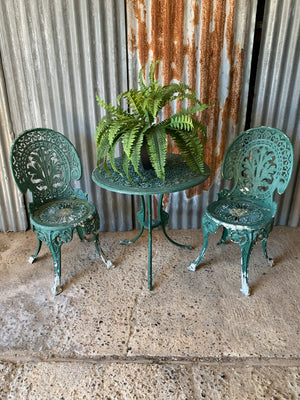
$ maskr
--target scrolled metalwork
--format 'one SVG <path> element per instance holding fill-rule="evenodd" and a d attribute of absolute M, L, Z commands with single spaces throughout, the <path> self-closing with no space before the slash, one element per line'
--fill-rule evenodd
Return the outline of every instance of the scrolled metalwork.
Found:
<path fill-rule="evenodd" d="M 277 206 L 273 199 L 275 190 L 282 194 L 289 183 L 293 166 L 293 150 L 289 138 L 282 132 L 273 128 L 261 127 L 248 130 L 237 137 L 229 147 L 225 155 L 222 166 L 222 173 L 225 179 L 234 180 L 234 187 L 230 190 L 224 190 L 218 194 L 217 200 L 208 205 L 202 220 L 204 239 L 203 247 L 196 261 L 190 264 L 189 269 L 194 270 L 200 262 L 206 251 L 209 233 L 215 233 L 219 226 L 223 226 L 223 233 L 219 244 L 225 244 L 227 236 L 232 242 L 238 243 L 241 248 L 241 269 L 242 293 L 246 295 L 251 294 L 248 282 L 248 271 L 250 255 L 254 245 L 257 241 L 261 241 L 265 257 L 272 266 L 273 260 L 268 256 L 266 245 L 268 236 L 272 229 Z"/>
<path fill-rule="evenodd" d="M 32 230 L 36 232 L 38 240 L 38 246 L 35 254 L 30 257 L 29 261 L 33 262 L 36 258 L 43 242 L 49 247 L 52 255 L 54 267 L 54 284 L 53 293 L 56 295 L 62 292 L 61 281 L 61 246 L 71 241 L 73 237 L 73 232 L 75 228 L 82 240 L 85 234 L 93 234 L 95 247 L 104 263 L 110 268 L 114 265 L 105 259 L 98 241 L 100 221 L 98 213 L 93 204 L 87 201 L 87 194 L 80 189 L 74 189 L 70 182 L 81 178 L 81 166 L 78 154 L 70 141 L 64 135 L 49 129 L 40 128 L 26 131 L 19 135 L 14 142 L 11 149 L 11 166 L 14 178 L 20 190 L 24 193 L 28 190 L 32 193 L 32 201 L 29 205 L 30 222 Z"/>
<path fill-rule="evenodd" d="M 41 128 L 24 132 L 16 138 L 13 144 L 11 152 L 11 165 L 15 180 L 20 190 L 24 193 L 28 190 L 32 193 L 34 202 L 38 202 L 42 203 L 55 198 L 69 197 L 73 193 L 73 189 L 70 184 L 71 179 L 76 180 L 80 179 L 81 175 L 81 165 L 78 155 L 73 146 L 67 138 L 57 132 L 47 129 Z"/>
<path fill-rule="evenodd" d="M 258 128 L 253 128 L 239 135 L 227 150 L 222 167 L 222 172 L 225 179 L 234 180 L 235 182 L 232 192 L 235 192 L 236 196 L 240 194 L 250 197 L 263 200 L 269 204 L 272 200 L 275 189 L 280 194 L 284 192 L 290 179 L 293 165 L 293 152 L 290 140 L 284 133 L 276 129 L 267 127 L 260 127 Z"/>

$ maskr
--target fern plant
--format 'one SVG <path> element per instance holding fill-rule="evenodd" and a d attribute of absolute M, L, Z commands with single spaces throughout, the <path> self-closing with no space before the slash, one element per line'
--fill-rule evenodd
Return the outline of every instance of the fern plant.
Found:
<path fill-rule="evenodd" d="M 118 108 L 106 102 L 97 95 L 98 104 L 106 110 L 107 114 L 100 120 L 96 130 L 97 156 L 98 166 L 102 165 L 108 171 L 107 164 L 109 160 L 113 169 L 118 172 L 115 163 L 115 152 L 118 142 L 122 143 L 124 152 L 122 162 L 123 169 L 129 180 L 128 168 L 131 163 L 136 172 L 140 175 L 140 162 L 142 145 L 145 143 L 151 163 L 158 178 L 165 179 L 165 168 L 167 152 L 167 134 L 173 139 L 190 168 L 204 174 L 204 145 L 206 141 L 206 129 L 196 116 L 210 105 L 201 104 L 192 88 L 182 83 L 172 83 L 162 87 L 155 79 L 155 69 L 159 61 L 150 64 L 148 83 L 143 79 L 143 66 L 139 73 L 139 89 L 131 89 L 120 94 L 117 99 Z M 165 119 L 159 118 L 164 107 L 177 100 L 188 100 L 189 105 Z M 120 106 L 120 99 L 125 99 L 128 109 L 126 110 Z"/>

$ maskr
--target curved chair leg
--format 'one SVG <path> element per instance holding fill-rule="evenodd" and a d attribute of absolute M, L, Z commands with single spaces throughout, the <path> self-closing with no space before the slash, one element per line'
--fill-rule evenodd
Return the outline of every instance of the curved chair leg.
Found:
<path fill-rule="evenodd" d="M 83 230 L 80 226 L 77 226 L 76 229 L 79 237 L 81 241 L 88 242 L 84 235 Z"/>
<path fill-rule="evenodd" d="M 54 242 L 50 242 L 52 243 L 48 243 L 48 246 L 52 255 L 54 266 L 54 285 L 52 289 L 52 291 L 55 296 L 60 294 L 62 292 L 61 281 L 61 244 L 56 243 Z"/>
<path fill-rule="evenodd" d="M 262 241 L 262 246 L 265 257 L 267 259 L 268 263 L 271 267 L 273 266 L 274 262 L 273 258 L 272 258 L 268 256 L 267 247 L 267 238 L 264 238 Z"/>
<path fill-rule="evenodd" d="M 221 239 L 217 242 L 217 245 L 224 244 L 226 244 L 226 240 L 228 236 L 228 231 L 224 226 L 223 229 L 222 235 Z"/>
<path fill-rule="evenodd" d="M 39 238 L 37 239 L 38 241 L 37 249 L 34 255 L 31 255 L 28 261 L 32 264 L 37 256 L 41 248 L 42 242 Z"/>
<path fill-rule="evenodd" d="M 209 233 L 207 230 L 204 234 L 204 240 L 201 252 L 200 253 L 196 260 L 193 262 L 188 266 L 188 270 L 193 271 L 195 271 L 197 267 L 200 263 L 204 255 L 207 248 L 208 243 Z"/>
<path fill-rule="evenodd" d="M 106 258 L 104 254 L 102 249 L 101 248 L 99 241 L 99 234 L 97 233 L 93 233 L 94 241 L 95 246 L 98 253 L 100 257 L 103 262 L 107 267 L 107 269 L 110 269 L 115 267 L 115 266 L 110 260 L 106 260 Z"/>
<path fill-rule="evenodd" d="M 242 286 L 240 290 L 245 296 L 249 296 L 250 294 L 250 290 L 248 282 L 248 270 L 250 257 L 253 247 L 254 244 L 251 238 L 246 238 L 245 242 L 241 243 L 240 242 L 241 250 L 241 282 Z"/>
<path fill-rule="evenodd" d="M 208 217 L 206 213 L 205 213 L 202 218 L 202 227 L 204 238 L 202 249 L 197 259 L 188 266 L 188 269 L 194 272 L 201 261 L 204 255 L 207 248 L 208 243 L 209 233 L 216 233 L 218 226 L 214 221 L 209 218 Z"/>

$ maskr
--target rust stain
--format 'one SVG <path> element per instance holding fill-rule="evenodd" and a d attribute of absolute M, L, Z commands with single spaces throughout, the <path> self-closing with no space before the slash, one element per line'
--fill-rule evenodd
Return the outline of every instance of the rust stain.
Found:
<path fill-rule="evenodd" d="M 134 20 L 130 20 L 129 39 L 130 51 L 138 53 L 140 64 L 145 65 L 151 60 L 161 60 L 161 73 L 163 84 L 169 84 L 172 80 L 183 81 L 185 68 L 187 68 L 188 85 L 200 93 L 200 99 L 202 103 L 214 104 L 214 107 L 209 109 L 202 113 L 201 120 L 207 127 L 208 139 L 205 148 L 205 162 L 210 166 L 211 175 L 207 181 L 197 187 L 186 191 L 187 198 L 199 195 L 204 190 L 209 190 L 215 178 L 215 174 L 224 157 L 229 120 L 232 120 L 235 125 L 238 121 L 243 63 L 243 50 L 239 44 L 234 44 L 234 13 L 237 0 L 127 0 L 127 7 L 134 17 Z M 224 105 L 220 105 L 219 95 L 224 44 L 229 65 L 229 78 L 228 93 Z M 179 152 L 173 142 L 168 140 L 168 152 Z M 200 83 L 196 79 L 200 69 Z M 166 115 L 171 114 L 171 109 L 166 110 Z M 192 16 L 188 22 L 187 15 Z M 166 206 L 167 200 L 163 201 Z M 196 87 L 197 83 L 201 87 Z"/>
<path fill-rule="evenodd" d="M 202 121 L 207 127 L 207 131 L 208 139 L 205 148 L 205 161 L 210 167 L 211 171 L 211 175 L 203 184 L 186 191 L 187 198 L 190 198 L 200 194 L 204 190 L 209 190 L 214 180 L 217 169 L 223 158 L 224 151 L 215 152 L 218 147 L 224 148 L 225 144 L 225 137 L 221 136 L 221 144 L 218 143 L 218 130 L 220 109 L 219 94 L 220 70 L 222 59 L 222 50 L 224 42 L 224 36 L 226 17 L 226 1 L 222 0 L 217 0 L 215 4 L 210 0 L 204 0 L 202 3 L 201 16 L 201 42 L 200 46 L 201 50 L 200 58 L 201 74 L 201 82 L 200 99 L 202 103 L 214 104 L 213 108 L 207 110 L 202 117 Z"/>
<path fill-rule="evenodd" d="M 153 207 L 152 205 L 153 211 L 153 218 L 157 220 L 158 218 L 158 204 L 159 204 L 157 199 L 156 196 L 152 196 L 152 201 Z"/>

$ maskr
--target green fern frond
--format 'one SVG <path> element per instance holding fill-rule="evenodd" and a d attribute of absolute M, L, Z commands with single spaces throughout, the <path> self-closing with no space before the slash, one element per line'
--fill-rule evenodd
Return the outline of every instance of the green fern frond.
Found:
<path fill-rule="evenodd" d="M 107 134 L 107 132 L 109 132 L 110 127 L 113 121 L 109 115 L 105 115 L 105 116 L 101 118 L 96 128 L 96 132 L 95 139 L 98 146 L 102 136 Z"/>
<path fill-rule="evenodd" d="M 139 75 L 139 79 L 138 79 L 140 90 L 143 92 L 147 90 L 147 87 L 144 80 L 143 76 L 143 72 L 145 68 L 145 66 L 144 66 L 140 68 Z"/>
<path fill-rule="evenodd" d="M 109 144 L 108 137 L 106 136 L 102 136 L 101 139 L 98 144 L 97 159 L 97 163 L 101 162 L 101 159 L 105 158 L 109 152 L 111 147 L 110 142 Z"/>
<path fill-rule="evenodd" d="M 122 158 L 122 167 L 128 180 L 132 183 L 133 183 L 131 177 L 130 179 L 129 170 L 130 161 L 126 154 L 124 154 Z"/>
<path fill-rule="evenodd" d="M 142 105 L 144 100 L 144 96 L 143 95 L 140 91 L 136 89 L 134 89 L 124 92 L 119 95 L 117 100 L 119 105 L 120 99 L 123 98 L 127 101 L 129 108 L 139 115 L 143 115 Z"/>
<path fill-rule="evenodd" d="M 194 127 L 192 118 L 188 115 L 173 115 L 169 120 L 169 126 L 173 129 L 180 130 L 191 131 Z"/>
<path fill-rule="evenodd" d="M 183 108 L 174 114 L 173 115 L 173 116 L 188 115 L 193 115 L 206 109 L 211 106 L 205 104 L 196 104 L 198 105 L 193 105 L 186 108 Z"/>
<path fill-rule="evenodd" d="M 149 86 L 156 86 L 158 83 L 159 82 L 155 80 L 155 73 L 156 65 L 161 61 L 159 60 L 158 60 L 153 63 L 152 61 L 150 65 L 149 78 Z"/>
<path fill-rule="evenodd" d="M 154 120 L 158 112 L 160 111 L 161 107 L 161 100 L 158 96 L 158 98 L 152 97 L 148 97 L 150 98 L 146 98 L 143 104 L 143 111 L 148 113 L 149 116 L 151 116 L 149 121 L 151 124 Z"/>
<path fill-rule="evenodd" d="M 113 170 L 121 175 L 123 174 L 117 169 L 115 162 L 115 155 L 116 147 L 118 143 L 117 140 L 111 147 L 110 151 L 108 153 L 108 157 L 110 161 L 111 166 Z"/>
<path fill-rule="evenodd" d="M 193 93 L 178 93 L 171 99 L 172 101 L 175 100 L 187 100 L 200 105 L 203 104 L 197 98 L 195 94 Z"/>
<path fill-rule="evenodd" d="M 181 153 L 190 168 L 202 174 L 204 173 L 204 151 L 203 146 L 197 134 L 193 131 L 188 134 L 184 132 L 178 131 L 174 131 L 170 130 L 168 132 L 173 139 L 180 150 Z"/>
<path fill-rule="evenodd" d="M 166 131 L 164 125 L 155 125 L 147 132 L 146 139 L 147 147 L 151 163 L 155 171 L 157 176 L 161 179 L 165 180 L 165 172 L 166 154 L 167 148 Z"/>
<path fill-rule="evenodd" d="M 124 151 L 129 158 L 131 158 L 132 148 L 137 139 L 139 135 L 142 136 L 141 133 L 142 128 L 143 130 L 143 124 L 138 124 L 136 123 L 133 127 L 132 125 L 132 129 L 128 130 L 127 131 L 122 138 L 122 142 Z"/>
<path fill-rule="evenodd" d="M 125 112 L 121 108 L 113 106 L 111 103 L 106 103 L 101 97 L 96 94 L 96 97 L 98 105 L 99 105 L 106 110 L 109 115 L 112 116 L 124 115 Z"/>
<path fill-rule="evenodd" d="M 137 137 L 132 147 L 131 153 L 131 157 L 130 157 L 132 165 L 133 165 L 135 172 L 141 175 L 139 169 L 140 158 L 142 143 L 143 145 L 144 136 L 142 133 L 141 135 Z"/>
<path fill-rule="evenodd" d="M 100 121 L 98 125 L 96 128 L 95 140 L 97 145 L 98 146 L 100 142 L 101 138 L 104 133 L 106 129 L 105 125 L 103 123 L 101 126 Z"/>
<path fill-rule="evenodd" d="M 202 140 L 202 143 L 205 144 L 207 140 L 207 132 L 206 128 L 198 119 L 194 118 L 193 119 L 194 129 L 198 137 L 201 136 Z"/>
<path fill-rule="evenodd" d="M 113 144 L 116 138 L 119 134 L 121 129 L 125 126 L 125 121 L 116 119 L 112 121 L 107 132 L 110 145 L 114 145 Z"/>

